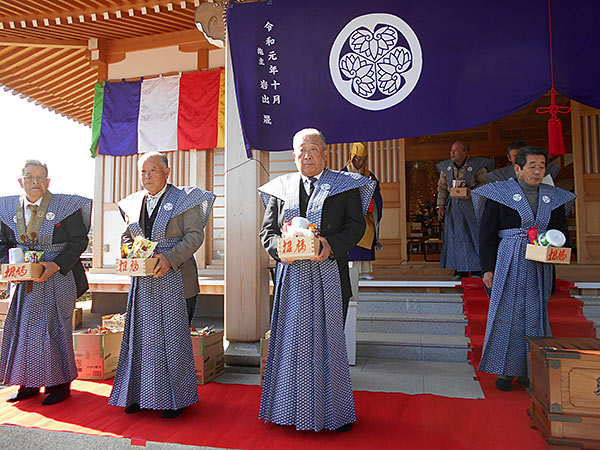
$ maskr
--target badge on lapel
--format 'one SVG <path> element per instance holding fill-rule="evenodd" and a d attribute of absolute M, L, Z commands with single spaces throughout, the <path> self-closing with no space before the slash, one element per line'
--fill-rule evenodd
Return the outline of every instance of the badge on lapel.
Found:
<path fill-rule="evenodd" d="M 169 211 L 173 209 L 173 204 L 169 202 L 164 205 L 164 209 L 167 211 Z"/>
<path fill-rule="evenodd" d="M 514 194 L 513 196 L 513 200 L 518 202 L 519 201 L 523 198 L 522 197 L 520 194 Z"/>
<path fill-rule="evenodd" d="M 54 213 L 49 211 L 49 212 L 46 213 L 46 220 L 51 221 L 55 219 L 55 215 Z"/>
<path fill-rule="evenodd" d="M 545 195 L 543 196 L 542 197 L 542 201 L 547 204 L 550 202 L 550 198 L 546 195 Z"/>

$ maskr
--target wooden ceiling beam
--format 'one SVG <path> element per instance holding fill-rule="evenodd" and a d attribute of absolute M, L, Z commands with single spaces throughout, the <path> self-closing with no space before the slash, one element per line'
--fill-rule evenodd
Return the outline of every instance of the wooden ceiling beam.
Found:
<path fill-rule="evenodd" d="M 65 40 L 43 39 L 30 39 L 8 38 L 0 38 L 0 45 L 10 47 L 48 48 L 87 48 L 87 40 Z"/>
<path fill-rule="evenodd" d="M 14 82 L 20 79 L 27 79 L 33 76 L 35 76 L 38 81 L 42 81 L 51 78 L 51 82 L 56 76 L 59 76 L 66 72 L 71 71 L 73 67 L 81 67 L 83 61 L 81 55 L 74 55 L 66 59 L 62 59 L 59 65 L 55 65 L 51 67 L 46 67 L 42 70 L 34 70 L 17 75 L 12 74 L 10 71 L 6 72 L 6 76 L 0 69 L 0 82 Z"/>
<path fill-rule="evenodd" d="M 56 64 L 56 60 L 60 60 L 61 54 L 65 50 L 57 50 L 59 51 L 42 49 L 29 57 L 22 58 L 14 64 L 3 64 L 2 69 L 4 71 L 10 71 L 12 74 L 17 75 L 35 68 L 41 64 Z"/>
<path fill-rule="evenodd" d="M 93 8 L 88 7 L 82 8 L 73 7 L 73 2 L 68 1 L 62 2 L 58 0 L 53 0 L 51 4 L 45 3 L 47 6 L 45 11 L 38 9 L 31 8 L 27 9 L 23 7 L 10 10 L 0 8 L 1 22 L 6 23 L 11 21 L 16 24 L 22 21 L 30 23 L 36 19 L 40 24 L 45 19 L 49 19 L 52 23 L 57 16 L 66 22 L 66 17 L 71 16 L 74 21 L 79 21 L 78 16 L 84 16 L 86 21 L 91 19 L 91 15 L 95 14 L 98 21 L 105 20 L 102 14 L 107 13 L 114 17 L 119 10 L 121 17 L 129 17 L 129 10 L 133 10 L 135 16 L 142 15 L 172 15 L 184 11 L 190 11 L 186 15 L 193 17 L 195 9 L 193 0 L 188 0 L 186 9 L 182 9 L 180 0 L 137 1 L 118 4 L 97 6 Z M 154 12 L 154 5 L 160 6 L 160 12 Z M 171 3 L 174 9 L 168 10 L 167 5 Z M 146 14 L 142 14 L 141 9 L 146 7 Z M 57 9 L 55 5 L 63 5 L 61 9 Z"/>
<path fill-rule="evenodd" d="M 130 38 L 108 41 L 106 50 L 108 54 L 145 50 L 157 48 L 166 47 L 184 44 L 201 43 L 205 43 L 205 48 L 210 49 L 214 49 L 218 48 L 209 43 L 201 32 L 194 28 L 187 30 L 142 37 Z"/>

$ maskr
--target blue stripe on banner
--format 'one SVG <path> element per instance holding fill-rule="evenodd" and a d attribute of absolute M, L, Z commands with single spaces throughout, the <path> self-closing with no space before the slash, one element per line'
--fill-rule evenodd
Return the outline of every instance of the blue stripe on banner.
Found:
<path fill-rule="evenodd" d="M 141 86 L 142 80 L 105 83 L 101 133 L 99 141 L 99 154 L 108 155 L 130 155 L 138 153 L 138 121 Z"/>
<path fill-rule="evenodd" d="M 341 2 L 278 0 L 271 2 L 236 4 L 228 10 L 228 29 L 236 89 L 243 129 L 251 147 L 263 150 L 285 150 L 291 148 L 293 134 L 304 126 L 322 129 L 329 142 L 357 142 L 426 135 L 474 127 L 500 118 L 518 110 L 546 93 L 550 89 L 548 14 L 547 0 L 488 2 L 465 0 L 458 2 L 441 2 L 437 0 L 349 0 Z"/>

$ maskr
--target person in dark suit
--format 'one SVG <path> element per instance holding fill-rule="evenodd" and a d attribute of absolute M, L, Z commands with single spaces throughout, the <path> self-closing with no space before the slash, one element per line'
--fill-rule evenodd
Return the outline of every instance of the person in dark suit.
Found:
<path fill-rule="evenodd" d="M 324 428 L 345 431 L 350 430 L 356 418 L 351 388 L 343 327 L 349 299 L 352 295 L 348 269 L 348 253 L 362 237 L 365 229 L 365 215 L 375 187 L 374 182 L 357 174 L 326 169 L 328 155 L 323 134 L 315 129 L 304 129 L 296 134 L 293 141 L 295 160 L 298 172 L 282 176 L 259 188 L 259 194 L 266 210 L 260 234 L 264 248 L 277 262 L 276 290 L 271 325 L 271 334 L 263 387 L 259 417 L 281 425 L 293 425 L 300 430 L 310 429 L 318 431 Z M 319 229 L 320 253 L 310 260 L 281 259 L 276 248 L 283 224 L 298 216 L 306 218 Z"/>
<path fill-rule="evenodd" d="M 118 365 L 109 404 L 124 407 L 127 414 L 136 413 L 143 409 L 161 410 L 163 418 L 175 418 L 188 406 L 198 401 L 197 386 L 190 331 L 190 325 L 199 288 L 197 270 L 194 255 L 203 242 L 205 226 L 210 215 L 215 197 L 213 193 L 194 187 L 177 187 L 167 182 L 170 172 L 166 156 L 157 152 L 151 152 L 143 155 L 138 161 L 138 174 L 144 190 L 132 194 L 118 203 L 127 227 L 122 235 L 122 244 L 130 245 L 138 235 L 157 243 L 154 256 L 159 259 L 152 275 L 133 277 L 128 297 L 126 321 Z"/>
<path fill-rule="evenodd" d="M 18 247 L 24 250 L 42 251 L 41 261 L 44 271 L 38 279 L 20 283 L 12 293 L 10 306 L 5 323 L 0 362 L 0 383 L 20 386 L 19 390 L 6 400 L 10 402 L 20 401 L 38 395 L 42 386 L 46 387 L 46 396 L 41 404 L 49 405 L 64 401 L 70 394 L 70 383 L 77 375 L 73 351 L 72 318 L 76 299 L 88 290 L 88 283 L 80 257 L 87 247 L 91 213 L 91 200 L 80 196 L 49 193 L 48 167 L 37 160 L 26 160 L 19 182 L 25 195 L 0 198 L 0 261 L 7 264 L 9 249 Z"/>
<path fill-rule="evenodd" d="M 548 303 L 554 283 L 553 265 L 526 259 L 526 247 L 533 232 L 540 234 L 551 229 L 560 230 L 565 236 L 569 246 L 567 220 L 575 195 L 562 189 L 542 183 L 546 171 L 547 157 L 546 151 L 538 147 L 524 147 L 516 156 L 514 169 L 518 179 L 490 183 L 473 191 L 473 201 L 480 223 L 479 247 L 483 281 L 490 295 L 490 303 L 484 345 L 479 370 L 498 375 L 496 386 L 499 390 L 508 391 L 512 389 L 512 382 L 515 375 L 520 384 L 528 385 L 528 347 L 525 336 L 552 336 L 548 316 Z"/>

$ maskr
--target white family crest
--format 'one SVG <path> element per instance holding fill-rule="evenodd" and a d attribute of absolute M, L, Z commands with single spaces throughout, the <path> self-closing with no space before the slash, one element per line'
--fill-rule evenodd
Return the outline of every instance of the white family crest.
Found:
<path fill-rule="evenodd" d="M 51 221 L 55 219 L 55 214 L 52 212 L 50 211 L 46 213 L 46 219 L 49 221 Z"/>
<path fill-rule="evenodd" d="M 514 194 L 513 196 L 513 200 L 516 201 L 520 201 L 522 198 L 523 197 L 519 194 Z"/>
<path fill-rule="evenodd" d="M 330 53 L 329 67 L 332 80 L 339 93 L 349 102 L 361 108 L 375 111 L 390 108 L 401 102 L 413 91 L 420 77 L 422 66 L 422 55 L 419 40 L 408 24 L 398 17 L 391 14 L 375 13 L 357 17 L 350 21 L 340 32 L 333 43 Z"/>

